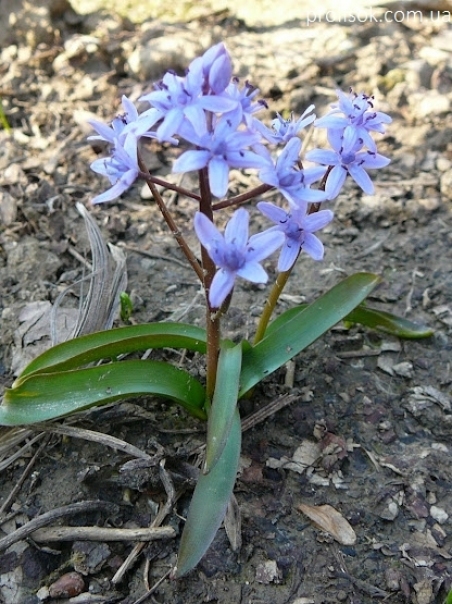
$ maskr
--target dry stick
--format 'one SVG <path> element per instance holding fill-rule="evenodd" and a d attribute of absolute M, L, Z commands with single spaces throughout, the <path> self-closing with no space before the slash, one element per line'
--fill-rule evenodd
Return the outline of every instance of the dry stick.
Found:
<path fill-rule="evenodd" d="M 150 589 L 137 600 L 132 604 L 142 604 L 146 599 L 152 595 L 161 584 L 164 580 L 166 580 L 171 573 L 173 569 L 170 569 L 161 577 L 156 582 Z"/>
<path fill-rule="evenodd" d="M 21 527 L 1 539 L 0 540 L 0 551 L 5 550 L 13 544 L 27 537 L 36 530 L 49 524 L 55 520 L 66 516 L 70 516 L 84 512 L 85 513 L 99 510 L 103 510 L 110 512 L 117 510 L 117 506 L 108 502 L 98 501 L 86 501 L 67 505 L 50 511 L 38 516 Z"/>
<path fill-rule="evenodd" d="M 284 395 L 276 399 L 254 413 L 242 420 L 241 424 L 242 432 L 245 432 L 263 421 L 283 408 L 296 400 L 300 395 Z"/>
<path fill-rule="evenodd" d="M 11 433 L 4 438 L 0 447 L 0 452 L 1 456 L 4 452 L 8 451 L 33 434 L 32 430 L 19 429 L 16 434 L 11 434 Z M 0 473 L 15 461 L 24 455 L 25 452 L 32 447 L 32 445 L 42 437 L 42 434 L 38 434 L 25 443 L 19 450 L 12 454 L 7 458 L 2 460 L 0 463 Z"/>
<path fill-rule="evenodd" d="M 175 538 L 176 532 L 174 528 L 169 526 L 151 528 L 149 527 L 133 529 L 122 529 L 91 526 L 59 526 L 61 527 L 43 528 L 39 529 L 31 534 L 31 538 L 37 542 L 53 542 L 78 540 L 89 541 L 136 541 L 145 542 L 157 540 Z"/>
<path fill-rule="evenodd" d="M 130 251 L 153 259 L 172 262 L 186 269 L 186 263 L 178 259 L 171 256 L 164 256 L 152 253 L 145 250 L 142 250 L 129 245 L 126 245 L 121 247 L 127 251 Z"/>
<path fill-rule="evenodd" d="M 43 425 L 43 429 L 52 432 L 76 438 L 80 438 L 85 440 L 92 441 L 133 456 L 141 459 L 152 460 L 152 457 L 140 449 L 129 443 L 113 436 L 99 432 L 65 425 L 55 425 L 54 424 L 47 426 Z"/>
<path fill-rule="evenodd" d="M 8 511 L 16 495 L 21 488 L 26 479 L 30 473 L 32 469 L 38 458 L 46 446 L 49 440 L 49 435 L 45 435 L 44 433 L 40 433 L 36 439 L 45 436 L 45 440 L 40 445 L 35 453 L 27 465 L 21 476 L 7 498 L 4 502 L 0 509 L 0 516 L 7 511 Z"/>
<path fill-rule="evenodd" d="M 151 523 L 150 528 L 155 528 L 161 525 L 164 519 L 172 508 L 175 498 L 175 490 L 170 478 L 164 467 L 164 463 L 163 460 L 160 464 L 160 476 L 167 495 L 167 500 L 164 506 L 161 508 L 153 522 Z M 137 543 L 134 547 L 124 562 L 111 580 L 114 585 L 120 582 L 127 571 L 132 565 L 137 557 L 141 552 L 144 546 L 144 543 Z"/>
<path fill-rule="evenodd" d="M 203 271 L 197 259 L 191 250 L 178 228 L 171 214 L 168 210 L 162 197 L 156 187 L 141 157 L 138 157 L 138 165 L 155 200 L 161 212 L 164 219 L 191 266 L 197 275 L 201 282 L 203 282 Z"/>

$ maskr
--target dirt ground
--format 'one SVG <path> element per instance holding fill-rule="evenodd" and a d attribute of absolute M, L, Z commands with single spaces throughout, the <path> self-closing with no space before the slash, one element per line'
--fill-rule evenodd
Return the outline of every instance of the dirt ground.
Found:
<path fill-rule="evenodd" d="M 183 24 L 151 19 L 139 24 L 102 12 L 80 15 L 61 1 L 52 13 L 34 6 L 17 7 L 15 26 L 3 32 L 4 43 L 0 53 L 0 97 L 11 131 L 0 128 L 0 381 L 10 386 L 15 371 L 49 341 L 20 315 L 26 307 L 32 314 L 55 301 L 64 288 L 83 276 L 89 249 L 83 221 L 74 207 L 77 200 L 89 207 L 105 238 L 127 253 L 128 289 L 134 304 L 133 322 L 176 320 L 203 325 L 202 294 L 156 209 L 139 184 L 116 202 L 91 209 L 89 199 L 107 186 L 88 166 L 105 151 L 87 142 L 89 115 L 108 121 L 119 111 L 122 93 L 136 100 L 168 67 L 181 71 L 196 54 L 223 38 L 234 59 L 236 73 L 257 85 L 270 106 L 269 115 L 285 110 L 300 113 L 313 102 L 319 116 L 326 112 L 337 87 L 374 94 L 379 109 L 390 113 L 394 121 L 379 142 L 379 150 L 393 162 L 375 175 L 376 195 L 367 197 L 350 182 L 333 205 L 335 219 L 322 236 L 327 251 L 321 265 L 304 258 L 298 265 L 277 311 L 311 300 L 350 273 L 365 270 L 384 277 L 369 303 L 431 327 L 435 335 L 425 340 L 403 341 L 358 327 L 338 326 L 295 359 L 291 381 L 286 369 L 273 374 L 240 409 L 244 418 L 280 397 L 290 396 L 291 403 L 244 433 L 241 466 L 235 492 L 241 515 L 241 547 L 234 551 L 223 527 L 197 569 L 177 582 L 165 579 L 145 601 L 139 598 L 173 567 L 206 428 L 160 400 L 142 399 L 94 410 L 41 429 L 0 433 L 0 539 L 47 512 L 78 502 L 82 506 L 51 525 L 133 528 L 148 527 L 167 498 L 165 478 L 174 486 L 177 497 L 164 522 L 177 536 L 148 543 L 118 581 L 115 575 L 135 545 L 135 541 L 91 541 L 74 536 L 67 540 L 40 541 L 28 535 L 0 552 L 0 602 L 19 604 L 74 602 L 266 604 L 320 604 L 345 603 L 441 604 L 452 585 L 452 398 L 451 394 L 452 244 L 452 32 L 444 2 L 419 2 L 425 11 L 409 18 L 400 2 L 390 5 L 400 12 L 397 22 L 375 7 L 380 20 L 331 22 L 277 19 L 277 24 L 247 21 L 230 11 L 208 12 Z M 252 334 L 265 298 L 265 288 L 237 284 L 225 330 L 231 338 Z M 354 545 L 342 545 L 299 511 L 300 504 L 333 506 L 352 526 L 357 536 Z M 85 438 L 82 428 L 116 437 L 151 455 L 153 462 L 141 465 L 127 452 Z M 153 143 L 146 148 L 147 161 L 159 176 L 170 178 L 174 150 Z M 189 241 L 193 203 L 168 191 L 164 193 Z M 164 350 L 158 356 L 202 372 L 201 358 Z M 233 173 L 232 193 L 241 192 L 255 182 L 253 174 Z M 57 578 L 74 571 L 68 578 L 73 599 L 58 599 Z M 275 275 L 275 259 L 266 264 L 272 279 Z M 256 213 L 252 228 L 264 223 Z M 195 185 L 188 174 L 182 185 Z"/>

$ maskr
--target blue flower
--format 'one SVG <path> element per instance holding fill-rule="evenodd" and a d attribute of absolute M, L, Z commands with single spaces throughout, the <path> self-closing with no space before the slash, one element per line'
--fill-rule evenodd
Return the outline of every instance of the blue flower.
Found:
<path fill-rule="evenodd" d="M 260 135 L 249 130 L 237 130 L 240 120 L 240 115 L 236 113 L 229 118 L 225 115 L 213 120 L 214 126 L 212 131 L 208 130 L 206 124 L 201 128 L 195 129 L 186 122 L 181 129 L 181 136 L 199 148 L 186 151 L 177 159 L 173 166 L 173 172 L 184 172 L 201 169 L 207 166 L 211 191 L 214 196 L 221 198 L 227 193 L 229 181 L 229 168 L 261 168 L 267 163 L 261 156 L 251 151 L 249 147 L 260 142 Z"/>
<path fill-rule="evenodd" d="M 272 122 L 272 129 L 270 129 L 260 122 L 256 123 L 255 126 L 261 133 L 265 139 L 274 144 L 283 143 L 287 142 L 292 138 L 297 136 L 301 131 L 301 130 L 314 121 L 316 116 L 312 112 L 315 108 L 313 104 L 311 104 L 296 121 L 292 114 L 290 119 L 284 119 L 278 112 L 276 117 Z"/>
<path fill-rule="evenodd" d="M 197 212 L 194 221 L 194 227 L 198 238 L 215 264 L 219 268 L 212 281 L 209 293 L 209 300 L 212 308 L 219 308 L 233 289 L 236 277 L 238 276 L 254 283 L 266 283 L 269 277 L 260 263 L 280 247 L 284 242 L 284 234 L 279 231 L 270 232 L 270 230 L 249 237 L 249 214 L 245 209 L 241 208 L 234 212 L 225 229 L 224 236 L 204 214 Z"/>
<path fill-rule="evenodd" d="M 339 98 L 339 102 L 332 105 L 332 111 L 325 116 L 319 119 L 315 123 L 316 127 L 324 127 L 328 129 L 328 137 L 333 136 L 336 138 L 343 136 L 349 137 L 354 136 L 355 140 L 361 139 L 371 152 L 376 152 L 376 145 L 370 133 L 372 131 L 382 133 L 386 132 L 384 124 L 388 124 L 392 122 L 391 117 L 383 112 L 375 111 L 373 104 L 373 96 L 369 96 L 363 93 L 358 95 L 351 90 L 348 96 L 340 90 L 336 91 Z M 344 113 L 344 117 L 337 114 Z"/>
<path fill-rule="evenodd" d="M 315 260 L 322 260 L 324 253 L 324 247 L 322 243 L 313 233 L 318 230 L 324 228 L 333 218 L 333 212 L 329 210 L 322 210 L 308 215 L 306 205 L 291 209 L 289 213 L 283 209 L 271 203 L 265 202 L 259 202 L 256 207 L 267 217 L 278 225 L 270 228 L 267 232 L 282 232 L 285 236 L 285 243 L 281 251 L 278 262 L 278 271 L 283 272 L 289 270 L 295 262 L 301 250 L 305 251 Z"/>
<path fill-rule="evenodd" d="M 130 146 L 136 145 L 136 141 L 139 137 L 144 136 L 155 138 L 155 134 L 149 131 L 163 115 L 156 109 L 152 109 L 139 115 L 135 105 L 124 94 L 122 98 L 122 103 L 124 110 L 123 114 L 114 118 L 109 126 L 97 120 L 88 120 L 88 122 L 99 134 L 90 136 L 89 135 L 88 140 L 104 141 L 114 145 L 115 140 L 120 142 L 121 145 L 128 144 L 127 150 L 130 151 Z M 178 143 L 174 138 L 172 142 Z M 135 142 L 133 137 L 135 135 Z"/>
<path fill-rule="evenodd" d="M 110 189 L 92 199 L 92 203 L 95 204 L 113 200 L 119 196 L 133 184 L 140 172 L 137 159 L 137 150 L 136 139 L 132 134 L 125 138 L 123 145 L 118 139 L 113 139 L 114 146 L 110 157 L 98 159 L 93 162 L 90 167 L 93 171 L 107 177 L 112 185 Z"/>
<path fill-rule="evenodd" d="M 267 107 L 267 103 L 262 99 L 255 101 L 254 98 L 259 94 L 259 90 L 248 82 L 246 82 L 242 88 L 239 88 L 239 79 L 234 77 L 221 96 L 235 100 L 237 104 L 233 112 L 238 112 L 241 117 L 241 121 L 250 128 L 254 127 L 261 122 L 252 117 L 255 113 Z"/>
<path fill-rule="evenodd" d="M 327 198 L 326 193 L 323 191 L 310 189 L 310 185 L 320 179 L 325 173 L 325 169 L 318 167 L 306 169 L 301 169 L 298 167 L 300 159 L 301 141 L 298 137 L 293 137 L 287 143 L 275 162 L 271 158 L 270 154 L 266 148 L 262 146 L 260 148 L 260 153 L 266 160 L 266 164 L 263 169 L 259 171 L 259 177 L 262 182 L 268 184 L 277 188 L 292 205 L 307 202 L 321 202 Z"/>
<path fill-rule="evenodd" d="M 220 42 L 209 49 L 199 58 L 202 66 L 202 70 L 204 78 L 203 90 L 207 95 L 210 91 L 217 95 L 222 93 L 229 84 L 232 76 L 232 61 L 224 43 Z M 192 62 L 189 69 L 193 69 L 195 62 Z M 207 89 L 206 82 L 210 89 Z"/>
<path fill-rule="evenodd" d="M 154 108 L 159 110 L 164 119 L 157 129 L 158 140 L 165 140 L 177 133 L 186 118 L 195 129 L 202 128 L 205 122 L 205 111 L 218 113 L 230 111 L 237 107 L 237 102 L 231 98 L 212 94 L 211 85 L 217 90 L 223 90 L 223 77 L 229 80 L 228 59 L 224 53 L 220 53 L 209 66 L 201 56 L 192 62 L 185 77 L 181 77 L 172 72 L 167 72 L 159 83 L 155 85 L 156 90 L 140 98 L 140 100 L 149 102 Z M 209 82 L 207 90 L 205 86 L 206 77 Z"/>
<path fill-rule="evenodd" d="M 313 149 L 305 155 L 308 160 L 332 167 L 326 182 L 325 191 L 329 200 L 337 197 L 349 173 L 352 178 L 366 194 L 374 194 L 374 187 L 372 181 L 365 170 L 382 168 L 390 163 L 390 159 L 371 150 L 363 150 L 363 140 L 355 138 L 354 133 L 346 129 L 343 136 L 339 138 L 331 137 L 330 142 L 334 150 Z"/>

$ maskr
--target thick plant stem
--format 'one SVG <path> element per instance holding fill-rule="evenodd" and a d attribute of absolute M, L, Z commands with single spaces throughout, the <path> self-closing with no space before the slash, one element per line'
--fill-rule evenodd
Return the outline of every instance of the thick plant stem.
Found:
<path fill-rule="evenodd" d="M 266 330 L 271 317 L 275 308 L 280 295 L 282 292 L 290 276 L 292 268 L 290 270 L 279 273 L 267 299 L 261 316 L 258 325 L 253 343 L 255 345 L 263 339 Z"/>
<path fill-rule="evenodd" d="M 212 400 L 215 388 L 219 350 L 220 348 L 220 325 L 221 309 L 213 309 L 209 300 L 210 287 L 216 271 L 215 264 L 208 254 L 204 246 L 201 246 L 201 251 L 203 274 L 203 278 L 206 300 L 206 327 L 207 337 L 206 370 L 206 389 L 207 403 L 209 404 Z M 201 198 L 200 203 L 200 212 L 206 215 L 209 220 L 213 221 L 212 201 L 212 197 L 209 184 L 207 169 L 204 168 L 199 171 L 199 178 Z"/>
<path fill-rule="evenodd" d="M 144 178 L 162 214 L 164 219 L 188 261 L 202 283 L 204 280 L 204 276 L 202 267 L 179 230 L 171 214 L 168 210 L 155 184 L 149 175 L 149 173 L 141 157 L 138 157 L 138 164 Z"/>

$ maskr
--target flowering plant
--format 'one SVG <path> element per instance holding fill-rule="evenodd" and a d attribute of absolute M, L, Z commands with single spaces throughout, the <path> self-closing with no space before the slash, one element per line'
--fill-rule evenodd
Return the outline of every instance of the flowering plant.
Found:
<path fill-rule="evenodd" d="M 205 291 L 206 307 L 206 329 L 180 323 L 160 323 L 128 326 L 85 335 L 53 347 L 29 363 L 6 393 L 0 411 L 0 425 L 20 425 L 61 417 L 78 410 L 140 394 L 157 394 L 177 402 L 195 417 L 208 421 L 205 460 L 194 494 L 182 537 L 174 576 L 179 577 L 195 567 L 208 548 L 223 519 L 233 491 L 240 456 L 241 430 L 238 401 L 251 393 L 260 381 L 290 360 L 339 321 L 357 322 L 404 337 L 426 337 L 430 330 L 361 304 L 379 281 L 379 277 L 365 272 L 351 275 L 309 305 L 296 306 L 270 321 L 280 296 L 300 255 L 305 251 L 315 262 L 323 259 L 324 247 L 317 233 L 334 219 L 327 202 L 337 196 L 349 175 L 367 195 L 375 190 L 367 170 L 385 167 L 390 160 L 377 152 L 373 133 L 383 133 L 392 118 L 374 109 L 372 96 L 338 91 L 338 101 L 328 115 L 316 120 L 312 105 L 297 119 L 277 115 L 269 128 L 255 116 L 267 104 L 258 98 L 258 89 L 233 77 L 232 61 L 224 44 L 219 43 L 191 63 L 184 77 L 169 71 L 141 101 L 150 105 L 142 114 L 125 95 L 122 100 L 124 113 L 108 126 L 97 121 L 90 122 L 96 133 L 91 139 L 107 142 L 111 148 L 110 156 L 93 161 L 91 169 L 109 179 L 111 187 L 91 200 L 95 204 L 111 201 L 126 191 L 138 178 L 144 179 L 168 226 Z M 200 259 L 188 245 L 157 186 L 163 182 L 148 170 L 140 153 L 140 140 L 147 138 L 184 147 L 173 166 L 173 172 L 198 172 L 199 186 L 196 192 L 164 181 L 165 186 L 194 201 L 193 227 L 200 244 Z M 277 277 L 264 306 L 253 340 L 235 343 L 221 336 L 221 319 L 227 312 L 237 278 L 264 285 L 269 279 L 262 262 L 279 250 Z M 182 348 L 206 354 L 205 384 L 183 369 L 155 360 L 117 360 L 118 355 L 161 347 Z M 261 184 L 239 195 L 228 197 L 230 168 L 255 169 Z M 313 149 L 304 154 L 301 133 L 308 125 L 326 129 L 330 149 Z M 256 209 L 272 223 L 264 231 L 249 235 L 250 214 L 244 205 L 256 200 Z M 224 229 L 219 228 L 217 217 L 225 208 L 235 209 Z M 277 204 L 260 200 L 263 194 L 273 191 Z"/>

